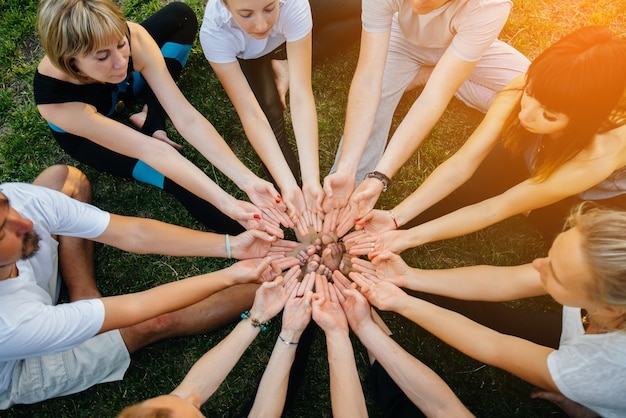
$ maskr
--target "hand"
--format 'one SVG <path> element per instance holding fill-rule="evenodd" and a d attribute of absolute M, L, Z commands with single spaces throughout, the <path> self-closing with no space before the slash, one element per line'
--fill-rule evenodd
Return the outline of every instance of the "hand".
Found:
<path fill-rule="evenodd" d="M 333 209 L 339 209 L 346 206 L 351 195 L 354 190 L 355 182 L 355 176 L 346 174 L 344 173 L 336 172 L 329 175 L 324 179 L 324 184 L 323 188 L 325 193 L 325 197 L 323 203 L 323 208 L 325 213 L 329 213 Z"/>
<path fill-rule="evenodd" d="M 249 230 L 230 238 L 231 250 L 231 256 L 236 259 L 240 260 L 244 259 L 265 257 L 272 246 L 277 240 L 277 237 L 262 231 L 256 230 Z"/>
<path fill-rule="evenodd" d="M 277 240 L 272 243 L 267 253 L 268 256 L 281 256 L 283 257 L 292 252 L 296 249 L 299 244 L 298 242 L 288 240 L 284 240 L 280 239 L 282 240 Z"/>
<path fill-rule="evenodd" d="M 597 418 L 601 417 L 597 413 L 574 401 L 573 401 L 561 394 L 556 392 L 547 391 L 537 388 L 536 388 L 531 391 L 531 398 L 536 399 L 538 398 L 550 401 L 556 405 L 566 413 L 568 417 L 575 418 Z"/>
<path fill-rule="evenodd" d="M 302 333 L 310 321 L 311 317 L 311 301 L 313 293 L 312 289 L 315 282 L 315 273 L 312 272 L 305 275 L 303 279 L 290 295 L 285 305 L 282 320 L 282 330 L 300 334 Z"/>
<path fill-rule="evenodd" d="M 233 199 L 234 202 L 229 206 L 229 213 L 226 214 L 236 221 L 248 230 L 256 229 L 283 238 L 284 234 L 279 224 L 271 220 L 264 219 L 261 215 L 262 211 L 257 207 L 254 204 L 240 200 Z"/>
<path fill-rule="evenodd" d="M 355 229 L 358 230 L 363 230 L 372 235 L 397 229 L 394 220 L 394 218 L 389 211 L 378 210 L 376 209 L 371 211 L 361 218 L 356 220 Z"/>
<path fill-rule="evenodd" d="M 404 242 L 406 230 L 392 230 L 380 234 L 372 235 L 366 233 L 354 240 L 354 244 L 350 248 L 350 254 L 355 255 L 368 255 L 369 259 L 373 259 L 379 255 L 382 251 L 390 251 L 398 254 L 408 248 Z"/>
<path fill-rule="evenodd" d="M 288 297 L 298 285 L 298 281 L 296 279 L 297 275 L 290 270 L 285 276 L 279 276 L 272 281 L 263 283 L 256 291 L 254 303 L 250 310 L 250 317 L 254 318 L 263 323 L 269 320 L 282 310 Z"/>
<path fill-rule="evenodd" d="M 375 178 L 365 178 L 359 185 L 353 193 L 350 199 L 352 204 L 356 207 L 357 220 L 361 218 L 371 211 L 374 207 L 383 189 L 383 183 Z"/>
<path fill-rule="evenodd" d="M 281 224 L 290 229 L 294 226 L 292 222 L 289 218 L 286 212 L 286 206 L 283 201 L 281 196 L 270 182 L 261 179 L 257 177 L 251 184 L 244 189 L 251 202 L 259 208 L 265 216 L 265 219 L 270 221 L 277 225 Z"/>
<path fill-rule="evenodd" d="M 388 251 L 384 251 L 370 261 L 365 260 L 358 258 L 352 258 L 352 264 L 353 270 L 363 274 L 367 277 L 374 275 L 381 280 L 388 281 L 399 287 L 407 287 L 409 278 L 412 270 L 404 261 L 401 256 Z"/>
<path fill-rule="evenodd" d="M 349 332 L 346 316 L 339 302 L 338 290 L 333 285 L 329 283 L 326 277 L 321 275 L 317 274 L 315 278 L 315 282 L 316 292 L 313 296 L 312 309 L 312 316 L 316 323 L 327 333 L 334 331 Z"/>
<path fill-rule="evenodd" d="M 319 234 L 322 230 L 324 216 L 324 212 L 322 204 L 325 196 L 322 188 L 318 181 L 316 181 L 309 184 L 307 183 L 303 184 L 302 189 L 307 210 L 307 221 L 310 223 L 306 226 L 312 227 L 315 232 Z"/>
<path fill-rule="evenodd" d="M 263 258 L 247 259 L 238 262 L 225 269 L 233 275 L 233 279 L 236 284 L 259 282 L 259 283 L 272 281 L 285 270 L 298 265 L 299 261 L 296 257 L 284 257 L 276 259 L 269 257 Z"/>
<path fill-rule="evenodd" d="M 353 272 L 348 275 L 359 287 L 360 292 L 364 295 L 371 304 L 382 310 L 395 311 L 399 308 L 401 302 L 406 293 L 390 282 L 385 281 L 381 281 L 376 278 L 371 276 L 367 277 L 359 273 Z"/>
<path fill-rule="evenodd" d="M 308 232 L 308 227 L 306 217 L 306 212 L 307 210 L 304 197 L 301 190 L 294 184 L 294 188 L 287 188 L 282 190 L 283 196 L 283 200 L 286 206 L 288 216 L 301 235 L 306 235 Z"/>
<path fill-rule="evenodd" d="M 374 323 L 371 314 L 371 307 L 366 298 L 356 289 L 357 285 L 351 281 L 338 271 L 333 273 L 333 284 L 342 296 L 339 299 L 351 329 L 357 334 L 364 325 Z"/>

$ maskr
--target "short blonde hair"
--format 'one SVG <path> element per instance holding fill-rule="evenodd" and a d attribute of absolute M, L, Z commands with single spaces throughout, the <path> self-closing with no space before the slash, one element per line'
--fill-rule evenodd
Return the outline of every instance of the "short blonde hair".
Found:
<path fill-rule="evenodd" d="M 611 209 L 598 206 L 589 202 L 584 202 L 573 210 L 566 223 L 566 227 L 576 227 L 581 232 L 583 253 L 590 268 L 593 273 L 593 284 L 588 290 L 592 298 L 599 303 L 609 306 L 626 307 L 626 211 L 617 209 Z"/>
<path fill-rule="evenodd" d="M 71 76 L 81 80 L 85 79 L 74 65 L 74 59 L 88 54 L 108 44 L 114 39 L 121 39 L 128 34 L 128 27 L 124 16 L 119 6 L 108 0 L 42 0 L 38 8 L 37 21 L 37 28 L 41 45 L 46 55 L 57 68 Z"/>

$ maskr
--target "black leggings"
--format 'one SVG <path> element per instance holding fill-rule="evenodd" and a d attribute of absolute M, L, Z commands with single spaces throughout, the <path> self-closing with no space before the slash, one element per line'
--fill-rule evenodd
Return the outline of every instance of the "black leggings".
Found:
<path fill-rule="evenodd" d="M 461 300 L 418 292 L 410 292 L 414 296 L 419 297 L 430 302 L 459 313 L 473 320 L 498 332 L 519 337 L 547 347 L 558 348 L 562 327 L 562 313 L 536 311 L 517 308 L 510 308 L 501 303 Z M 384 413 L 384 417 L 421 417 L 425 416 L 407 397 L 378 362 L 374 362 L 369 378 L 370 387 L 378 401 Z"/>
<path fill-rule="evenodd" d="M 522 156 L 514 157 L 501 145 L 497 145 L 487 157 L 479 166 L 474 174 L 470 179 L 439 202 L 432 206 L 400 228 L 407 229 L 440 217 L 463 207 L 477 203 L 500 194 L 529 177 L 529 173 Z M 527 219 L 537 227 L 547 242 L 552 242 L 556 235 L 562 231 L 564 222 L 570 211 L 581 199 L 577 196 L 571 196 L 548 206 L 532 210 Z M 626 208 L 626 195 L 614 198 L 595 201 L 600 204 L 620 208 Z"/>
<path fill-rule="evenodd" d="M 84 138 L 64 133 L 54 135 L 62 148 L 75 159 L 98 170 L 119 177 L 138 180 L 159 187 L 174 196 L 189 212 L 192 216 L 212 231 L 236 234 L 244 230 L 242 226 L 224 214 L 213 205 L 195 195 L 139 160 L 120 154 Z M 176 2 L 169 4 L 141 23 L 155 40 L 161 49 L 168 69 L 174 80 L 178 79 L 187 59 L 198 28 L 196 16 L 192 9 L 184 3 Z M 128 102 L 139 96 L 143 97 L 148 107 L 147 119 L 141 131 L 149 136 L 156 130 L 165 128 L 166 113 L 154 94 L 138 72 L 133 72 L 132 89 L 128 89 L 119 99 Z M 112 116 L 117 119 L 119 115 Z"/>

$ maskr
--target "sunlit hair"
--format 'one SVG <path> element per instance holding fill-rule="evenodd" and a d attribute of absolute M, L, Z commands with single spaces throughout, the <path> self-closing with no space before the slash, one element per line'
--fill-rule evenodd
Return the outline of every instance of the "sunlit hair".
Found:
<path fill-rule="evenodd" d="M 583 254 L 594 276 L 592 281 L 593 285 L 588 289 L 590 296 L 598 303 L 611 306 L 626 307 L 626 211 L 622 210 L 605 208 L 589 202 L 584 202 L 576 207 L 566 221 L 566 229 L 575 227 L 581 232 L 582 240 L 581 244 Z"/>
<path fill-rule="evenodd" d="M 146 407 L 141 404 L 138 404 L 127 407 L 120 412 L 117 418 L 174 418 L 173 411 L 169 408 L 162 408 Z"/>
<path fill-rule="evenodd" d="M 83 81 L 87 80 L 85 76 L 81 75 L 73 63 L 75 58 L 85 56 L 109 44 L 114 40 L 121 40 L 129 33 L 125 18 L 119 6 L 108 0 L 42 0 L 38 8 L 37 27 L 41 45 L 46 55 L 57 68 L 73 77 Z"/>
<path fill-rule="evenodd" d="M 626 122 L 626 39 L 619 38 L 607 28 L 594 26 L 579 29 L 559 40 L 540 54 L 529 66 L 524 87 L 527 94 L 535 99 L 551 112 L 565 114 L 571 120 L 558 138 L 545 138 L 541 143 L 542 147 L 534 162 L 534 171 L 531 176 L 537 182 L 544 181 L 559 167 L 591 144 L 595 135 L 612 129 Z M 519 102 L 505 123 L 504 145 L 515 154 L 521 154 L 540 139 L 538 135 L 530 133 L 520 126 L 518 118 L 520 107 Z"/>

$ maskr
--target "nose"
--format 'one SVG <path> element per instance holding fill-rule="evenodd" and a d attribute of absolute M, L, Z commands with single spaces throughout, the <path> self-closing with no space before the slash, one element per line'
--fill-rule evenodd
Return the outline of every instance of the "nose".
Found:
<path fill-rule="evenodd" d="M 25 219 L 18 215 L 10 217 L 7 221 L 7 225 L 14 230 L 17 237 L 21 237 L 29 231 L 33 229 L 33 223 L 30 219 Z"/>
<path fill-rule="evenodd" d="M 113 66 L 115 69 L 119 69 L 124 68 L 127 66 L 127 62 L 128 58 L 127 54 L 124 51 L 126 50 L 119 50 L 114 53 L 114 57 Z"/>
<path fill-rule="evenodd" d="M 269 24 L 267 20 L 262 18 L 257 18 L 255 21 L 255 32 L 260 33 L 266 32 L 269 28 Z"/>

